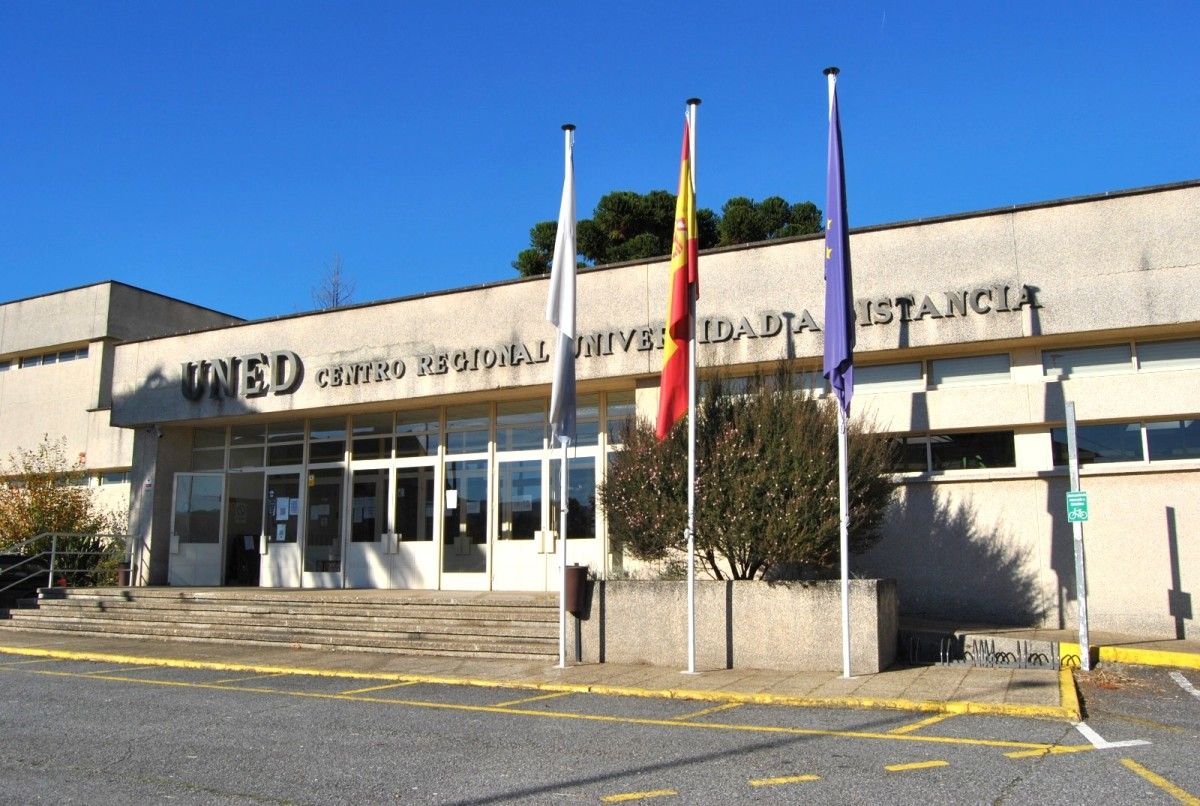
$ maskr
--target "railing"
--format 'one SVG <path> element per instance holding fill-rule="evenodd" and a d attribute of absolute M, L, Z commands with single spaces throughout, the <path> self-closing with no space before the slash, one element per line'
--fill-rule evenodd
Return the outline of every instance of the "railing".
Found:
<path fill-rule="evenodd" d="M 16 544 L 4 547 L 0 553 L 21 558 L 9 563 L 0 563 L 0 594 L 26 584 L 40 576 L 45 576 L 45 587 L 86 587 L 102 585 L 128 586 L 130 579 L 130 562 L 132 537 L 127 535 L 68 533 L 57 532 L 40 534 Z"/>

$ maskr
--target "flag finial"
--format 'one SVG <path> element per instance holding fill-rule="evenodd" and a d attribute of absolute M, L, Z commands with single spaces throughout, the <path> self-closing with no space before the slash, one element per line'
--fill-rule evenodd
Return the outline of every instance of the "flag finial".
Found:
<path fill-rule="evenodd" d="M 696 97 L 692 97 L 694 98 L 689 98 L 686 102 L 687 105 L 692 106 L 694 105 L 697 106 L 701 104 L 701 99 Z"/>
<path fill-rule="evenodd" d="M 836 66 L 832 66 L 827 68 L 823 71 L 823 75 L 829 76 L 830 75 L 836 76 L 840 73 L 840 69 Z"/>
<path fill-rule="evenodd" d="M 571 123 L 566 123 L 561 126 L 564 131 L 572 131 L 576 130 L 576 126 Z"/>

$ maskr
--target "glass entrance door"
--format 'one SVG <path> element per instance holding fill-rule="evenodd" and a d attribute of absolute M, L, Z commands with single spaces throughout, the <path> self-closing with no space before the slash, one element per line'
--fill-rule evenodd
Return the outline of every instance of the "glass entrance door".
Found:
<path fill-rule="evenodd" d="M 388 495 L 390 475 L 387 467 L 353 469 L 350 494 L 349 541 L 346 545 L 345 562 L 346 587 L 355 588 L 392 588 L 392 559 L 394 555 L 394 540 L 389 526 Z"/>
<path fill-rule="evenodd" d="M 231 586 L 258 586 L 260 579 L 260 543 L 263 532 L 264 474 L 260 472 L 231 473 L 227 476 L 226 489 L 227 495 L 225 529 L 225 584 Z"/>
<path fill-rule="evenodd" d="M 498 519 L 497 538 L 493 547 L 493 590 L 546 590 L 549 566 L 553 564 L 553 542 L 543 531 L 545 493 L 544 460 L 525 458 L 515 461 L 499 461 L 497 465 L 498 487 Z"/>
<path fill-rule="evenodd" d="M 436 509 L 436 464 L 426 463 L 412 466 L 397 466 L 395 473 L 395 519 L 394 528 L 396 559 L 393 581 L 395 587 L 410 589 L 436 589 L 438 585 L 438 545 L 435 541 Z"/>
<path fill-rule="evenodd" d="M 343 470 L 339 468 L 311 470 L 308 475 L 303 561 L 303 583 L 305 587 L 329 588 L 342 588 L 342 562 Z"/>
<path fill-rule="evenodd" d="M 480 460 L 447 461 L 445 465 L 445 490 L 442 503 L 443 521 L 443 587 L 450 589 L 487 589 L 488 495 L 488 461 Z"/>
<path fill-rule="evenodd" d="M 273 587 L 299 587 L 301 583 L 300 542 L 300 514 L 302 510 L 300 473 L 294 471 L 283 473 L 273 473 L 266 476 L 263 517 L 264 529 L 259 550 L 265 554 L 261 565 L 261 585 Z"/>
<path fill-rule="evenodd" d="M 183 586 L 215 586 L 221 584 L 221 513 L 224 485 L 224 474 L 179 473 L 175 476 L 168 584 Z"/>

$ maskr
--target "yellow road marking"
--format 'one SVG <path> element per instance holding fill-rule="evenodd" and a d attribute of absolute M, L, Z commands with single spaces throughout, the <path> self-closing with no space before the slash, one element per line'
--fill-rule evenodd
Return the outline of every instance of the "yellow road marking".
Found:
<path fill-rule="evenodd" d="M 1200 799 L 1146 768 L 1130 758 L 1125 758 L 1120 761 L 1124 766 L 1140 776 L 1144 779 L 1188 806 L 1200 806 Z"/>
<path fill-rule="evenodd" d="M 1200 669 L 1200 654 L 1124 646 L 1092 646 L 1091 649 L 1100 663 L 1123 663 L 1140 665 L 1161 666 L 1195 669 Z M 1064 657 L 1068 655 L 1080 656 L 1080 647 L 1078 643 L 1061 642 L 1060 653 Z"/>
<path fill-rule="evenodd" d="M 1008 740 L 879 733 L 878 732 L 686 721 L 508 708 L 498 706 L 435 702 L 370 696 L 274 689 L 265 687 L 225 685 L 109 675 L 73 673 L 39 669 L 8 670 L 7 672 L 59 677 L 69 677 L 170 687 L 271 694 L 292 697 L 382 704 L 465 712 L 484 713 L 663 727 L 683 727 L 700 730 L 850 738 L 1032 750 L 1036 753 L 1055 752 L 1058 746 L 1041 743 Z M 1093 749 L 1090 744 L 1079 749 Z"/>
<path fill-rule="evenodd" d="M 224 684 L 252 680 L 265 679 L 288 675 L 290 673 L 284 672 L 278 672 L 269 674 L 258 674 L 221 679 L 212 681 L 207 681 L 213 684 Z"/>
<path fill-rule="evenodd" d="M 1005 753 L 1006 757 L 1014 759 L 1036 757 L 1047 755 L 1066 754 L 1071 753 L 1091 751 L 1096 749 L 1094 745 L 1088 744 L 1081 745 L 1057 745 L 1035 750 L 1021 751 Z"/>
<path fill-rule="evenodd" d="M 964 701 L 922 701 L 897 698 L 849 697 L 818 697 L 712 690 L 654 689 L 598 684 L 583 684 L 461 677 L 404 673 L 367 672 L 159 658 L 102 653 L 7 646 L 0 646 L 0 654 L 19 655 L 66 660 L 136 664 L 147 663 L 165 667 L 266 674 L 281 672 L 299 676 L 329 677 L 360 680 L 382 680 L 491 688 L 502 688 L 664 699 L 673 699 L 798 707 L 840 708 L 875 708 L 960 714 L 999 715 L 1017 717 L 1080 720 L 1077 702 L 1075 707 Z"/>
<path fill-rule="evenodd" d="M 46 657 L 44 658 L 35 658 L 27 660 L 7 662 L 3 664 L 0 664 L 0 668 L 12 667 L 32 664 L 61 662 L 60 658 Z"/>
<path fill-rule="evenodd" d="M 533 702 L 569 696 L 573 692 L 557 692 L 555 693 L 546 694 L 520 699 L 497 703 L 495 707 L 506 707 Z"/>
<path fill-rule="evenodd" d="M 896 764 L 885 766 L 885 770 L 889 772 L 898 772 L 939 767 L 948 766 L 950 762 L 943 760 L 931 760 L 932 761 Z"/>
<path fill-rule="evenodd" d="M 403 681 L 374 686 L 363 688 L 352 689 L 339 692 L 342 695 L 352 695 L 402 687 L 416 685 L 416 681 Z"/>
<path fill-rule="evenodd" d="M 739 707 L 744 703 L 724 703 L 719 705 L 707 708 L 686 714 L 674 717 L 677 721 L 683 721 Z"/>
<path fill-rule="evenodd" d="M 801 775 L 785 776 L 760 779 L 752 779 L 748 781 L 748 784 L 753 787 L 780 785 L 820 780 L 820 776 L 812 774 L 803 774 Z"/>
<path fill-rule="evenodd" d="M 146 666 L 124 667 L 119 670 L 124 673 L 144 670 L 162 668 L 155 666 Z M 98 672 L 81 673 L 82 676 L 87 677 L 96 676 L 117 670 L 102 670 Z"/>
<path fill-rule="evenodd" d="M 601 802 L 623 802 L 678 795 L 677 790 L 665 789 L 660 790 L 656 790 L 609 795 L 601 798 Z"/>
<path fill-rule="evenodd" d="M 912 732 L 955 716 L 954 714 L 936 714 L 932 716 L 914 723 L 893 729 L 889 733 L 898 735 Z"/>

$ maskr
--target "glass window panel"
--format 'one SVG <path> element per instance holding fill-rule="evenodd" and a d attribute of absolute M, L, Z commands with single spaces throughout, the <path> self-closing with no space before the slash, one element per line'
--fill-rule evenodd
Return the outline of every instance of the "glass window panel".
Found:
<path fill-rule="evenodd" d="M 0 361 L 0 372 L 7 371 L 11 369 L 12 365 L 11 361 L 5 360 L 7 361 Z"/>
<path fill-rule="evenodd" d="M 391 458 L 391 436 L 384 437 L 371 437 L 355 439 L 352 444 L 352 458 L 358 460 L 386 458 Z"/>
<path fill-rule="evenodd" d="M 221 427 L 219 428 L 197 428 L 193 430 L 193 448 L 212 448 L 216 447 L 223 448 L 225 444 L 225 429 Z"/>
<path fill-rule="evenodd" d="M 355 416 L 352 421 L 352 432 L 354 436 L 352 451 L 354 459 L 390 458 L 391 454 L 392 414 L 386 413 Z"/>
<path fill-rule="evenodd" d="M 220 517 L 223 476 L 203 476 L 181 475 L 176 477 L 173 528 L 181 543 L 218 543 L 220 538 Z"/>
<path fill-rule="evenodd" d="M 268 465 L 273 467 L 302 464 L 304 456 L 304 447 L 302 443 L 274 445 L 268 446 Z"/>
<path fill-rule="evenodd" d="M 497 427 L 496 432 L 497 450 L 516 450 L 541 449 L 544 445 L 544 440 L 547 428 L 546 417 L 546 402 L 541 400 L 500 403 L 497 408 Z"/>
<path fill-rule="evenodd" d="M 1131 349 L 1129 343 L 1109 346 L 1054 350 L 1044 350 L 1042 355 L 1044 371 L 1049 375 L 1053 369 L 1067 375 L 1080 375 L 1131 370 Z"/>
<path fill-rule="evenodd" d="M 490 412 L 487 404 L 456 407 L 447 409 L 446 453 L 457 454 L 486 451 L 488 449 Z"/>
<path fill-rule="evenodd" d="M 396 456 L 401 457 L 430 456 L 437 453 L 440 440 L 439 436 L 440 430 L 437 410 L 400 411 L 396 416 L 395 432 L 396 436 Z"/>
<path fill-rule="evenodd" d="M 929 442 L 929 436 L 909 436 L 907 437 L 898 437 L 891 440 L 895 448 L 895 459 L 893 467 L 894 472 L 929 472 L 929 463 L 927 449 Z"/>
<path fill-rule="evenodd" d="M 57 363 L 58 357 L 56 353 L 49 353 L 41 356 L 40 363 L 43 365 L 51 365 Z"/>
<path fill-rule="evenodd" d="M 350 533 L 352 542 L 379 542 L 387 531 L 388 485 L 388 471 L 379 469 L 373 470 L 361 470 L 353 472 Z"/>
<path fill-rule="evenodd" d="M 596 535 L 596 482 L 595 459 L 588 457 L 568 459 L 569 476 L 568 481 L 567 539 L 593 539 Z M 551 497 L 551 523 L 549 528 L 557 531 L 560 526 L 560 479 L 561 459 L 551 461 L 550 493 Z"/>
<path fill-rule="evenodd" d="M 243 425 L 231 427 L 230 436 L 231 445 L 261 445 L 265 440 L 265 426 L 260 424 L 256 425 Z"/>
<path fill-rule="evenodd" d="M 541 527 L 541 494 L 542 464 L 540 460 L 502 462 L 498 464 L 500 521 L 499 538 L 507 540 L 533 540 Z"/>
<path fill-rule="evenodd" d="M 102 486 L 106 485 L 128 483 L 130 480 L 130 471 L 115 471 L 101 474 L 99 477 L 99 481 Z"/>
<path fill-rule="evenodd" d="M 1150 460 L 1190 459 L 1200 458 L 1200 419 L 1146 423 Z"/>
<path fill-rule="evenodd" d="M 224 451 L 223 450 L 201 450 L 193 451 L 192 458 L 192 470 L 220 470 L 224 468 Z"/>
<path fill-rule="evenodd" d="M 323 441 L 311 442 L 309 448 L 309 463 L 332 462 L 339 462 L 344 461 L 345 444 L 344 440 L 329 440 Z"/>
<path fill-rule="evenodd" d="M 59 363 L 62 363 L 76 360 L 77 356 L 76 352 L 73 350 L 68 351 L 62 351 L 57 356 Z"/>
<path fill-rule="evenodd" d="M 257 447 L 238 447 L 230 449 L 229 462 L 229 467 L 232 469 L 254 467 L 263 467 L 264 448 L 260 446 Z"/>
<path fill-rule="evenodd" d="M 481 573 L 486 571 L 486 552 L 488 512 L 487 460 L 466 461 L 448 461 L 445 465 L 445 489 L 443 539 L 445 545 L 443 553 L 443 571 L 451 573 Z"/>
<path fill-rule="evenodd" d="M 268 442 L 273 443 L 303 441 L 305 435 L 304 422 L 299 420 L 271 423 L 267 424 Z"/>
<path fill-rule="evenodd" d="M 930 435 L 932 466 L 935 471 L 962 469 L 1015 467 L 1015 443 L 1013 431 L 966 433 Z"/>
<path fill-rule="evenodd" d="M 855 391 L 874 392 L 892 389 L 910 389 L 923 387 L 922 366 L 920 362 L 854 367 L 854 379 Z"/>
<path fill-rule="evenodd" d="M 26 356 L 19 359 L 19 367 L 24 368 L 39 366 L 41 363 L 41 356 Z"/>
<path fill-rule="evenodd" d="M 343 480 L 342 471 L 338 469 L 312 471 L 308 477 L 306 524 L 304 547 L 304 572 L 339 572 L 341 568 L 341 547 L 340 532 Z"/>
<path fill-rule="evenodd" d="M 346 420 L 343 416 L 336 418 L 327 418 L 310 420 L 310 439 L 314 440 L 335 439 L 344 439 L 346 435 Z"/>
<path fill-rule="evenodd" d="M 1150 370 L 1200 367 L 1200 339 L 1177 340 L 1179 341 L 1138 343 L 1137 348 L 1139 363 L 1142 368 Z"/>
<path fill-rule="evenodd" d="M 434 489 L 435 469 L 431 466 L 396 469 L 396 523 L 395 530 L 400 541 L 429 541 L 433 540 L 434 520 Z"/>
<path fill-rule="evenodd" d="M 391 434 L 393 426 L 391 413 L 378 414 L 359 415 L 352 417 L 352 432 L 355 439 L 367 436 L 386 436 Z"/>
<path fill-rule="evenodd" d="M 1086 425 L 1077 426 L 1076 434 L 1079 464 L 1141 461 L 1143 457 L 1140 425 L 1136 423 L 1116 423 L 1112 424 Z M 1066 428 L 1056 428 L 1051 431 L 1055 465 L 1065 466 L 1069 464 Z"/>
<path fill-rule="evenodd" d="M 574 445 L 579 446 L 593 446 L 598 444 L 599 422 L 599 394 L 590 394 L 577 397 L 576 416 L 576 429 L 577 433 Z"/>
<path fill-rule="evenodd" d="M 621 391 L 606 393 L 606 405 L 607 431 L 608 439 L 611 444 L 621 444 L 623 432 L 626 425 L 634 419 L 636 412 L 635 395 L 633 391 Z"/>
<path fill-rule="evenodd" d="M 937 386 L 1005 381 L 1009 380 L 1011 363 L 1009 354 L 997 354 L 992 355 L 934 360 L 930 362 L 930 382 Z"/>

